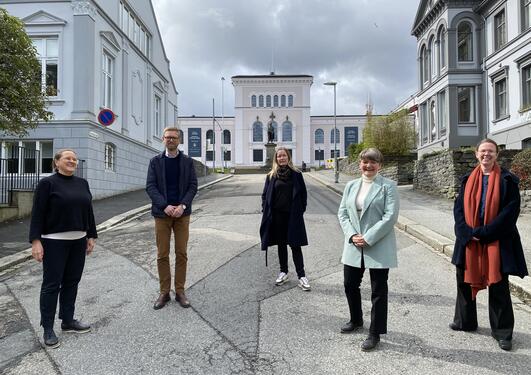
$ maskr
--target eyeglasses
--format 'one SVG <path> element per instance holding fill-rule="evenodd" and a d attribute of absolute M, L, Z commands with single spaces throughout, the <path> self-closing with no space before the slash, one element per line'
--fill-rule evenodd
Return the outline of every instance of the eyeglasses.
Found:
<path fill-rule="evenodd" d="M 179 137 L 165 136 L 164 135 L 164 139 L 167 140 L 172 141 L 176 141 L 178 138 Z"/>

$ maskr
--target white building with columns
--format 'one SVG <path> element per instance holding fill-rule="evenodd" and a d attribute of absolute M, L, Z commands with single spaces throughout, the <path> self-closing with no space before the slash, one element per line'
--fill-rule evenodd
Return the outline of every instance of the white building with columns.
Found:
<path fill-rule="evenodd" d="M 274 143 L 290 150 L 295 164 L 300 166 L 303 162 L 310 166 L 324 165 L 327 159 L 333 158 L 335 148 L 337 157 L 346 156 L 348 145 L 362 142 L 362 132 L 367 120 L 366 115 L 336 115 L 336 136 L 334 140 L 334 115 L 311 116 L 311 87 L 313 83 L 313 75 L 278 75 L 273 73 L 268 75 L 237 75 L 232 77 L 235 99 L 234 116 L 214 119 L 210 116 L 200 117 L 193 116 L 179 118 L 179 126 L 183 133 L 182 149 L 189 155 L 209 165 L 243 168 L 264 166 L 266 162 L 265 144 L 268 140 L 268 126 L 272 125 L 274 132 Z"/>

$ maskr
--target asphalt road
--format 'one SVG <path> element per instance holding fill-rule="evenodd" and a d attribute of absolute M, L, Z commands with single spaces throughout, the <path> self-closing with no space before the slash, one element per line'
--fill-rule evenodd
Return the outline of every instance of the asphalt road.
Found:
<path fill-rule="evenodd" d="M 39 326 L 38 299 L 41 276 L 40 264 L 29 262 L 0 281 L 0 372 L 10 374 L 350 374 L 372 373 L 381 374 L 473 374 L 528 373 L 531 366 L 531 309 L 514 298 L 516 322 L 513 352 L 502 352 L 490 335 L 485 291 L 478 296 L 479 331 L 475 333 L 452 332 L 446 327 L 453 315 L 455 292 L 454 270 L 447 260 L 402 233 L 398 233 L 399 267 L 390 272 L 389 329 L 376 352 L 362 353 L 358 345 L 366 337 L 370 316 L 370 286 L 367 273 L 362 286 L 365 321 L 365 330 L 349 335 L 338 334 L 339 328 L 348 318 L 347 304 L 343 293 L 340 258 L 343 239 L 336 215 L 340 197 L 310 179 L 306 180 L 309 193 L 308 209 L 305 218 L 310 245 L 304 248 L 306 272 L 312 286 L 312 292 L 303 292 L 298 286 L 290 258 L 290 281 L 281 287 L 273 285 L 279 268 L 275 248 L 269 250 L 269 267 L 265 267 L 264 253 L 259 247 L 260 196 L 265 176 L 241 175 L 201 191 L 195 201 L 190 234 L 187 286 L 192 309 L 182 309 L 174 300 L 159 312 L 152 309 L 158 288 L 152 217 L 146 215 L 100 234 L 95 253 L 88 260 L 79 291 L 76 316 L 93 324 L 93 333 L 82 335 L 60 334 L 61 347 L 54 350 L 41 349 L 41 330 Z"/>

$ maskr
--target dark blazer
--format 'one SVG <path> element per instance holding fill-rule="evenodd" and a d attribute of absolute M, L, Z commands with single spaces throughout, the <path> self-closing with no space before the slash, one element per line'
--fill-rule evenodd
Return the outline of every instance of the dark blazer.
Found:
<path fill-rule="evenodd" d="M 302 173 L 294 171 L 292 172 L 293 190 L 293 196 L 289 215 L 288 230 L 288 245 L 293 246 L 306 246 L 308 243 L 303 216 L 306 209 L 307 201 L 307 192 Z M 262 210 L 263 214 L 260 228 L 261 244 L 262 250 L 266 250 L 269 246 L 276 245 L 274 238 L 276 236 L 271 236 L 270 229 L 273 221 L 272 213 L 273 195 L 276 178 L 267 176 L 262 195 Z"/>
<path fill-rule="evenodd" d="M 520 194 L 518 186 L 519 178 L 504 168 L 501 169 L 500 205 L 498 214 L 495 219 L 488 224 L 475 228 L 468 226 L 465 221 L 464 212 L 464 189 L 470 173 L 467 174 L 462 178 L 460 192 L 455 202 L 454 207 L 455 231 L 456 239 L 452 261 L 453 264 L 462 268 L 465 268 L 465 260 L 466 244 L 474 237 L 479 238 L 481 243 L 489 243 L 499 239 L 502 268 L 502 273 L 523 277 L 529 274 L 528 272 L 520 238 L 516 224 L 520 211 Z"/>
<path fill-rule="evenodd" d="M 152 202 L 152 216 L 162 218 L 168 216 L 163 212 L 167 205 L 167 190 L 165 168 L 164 157 L 165 159 L 165 151 L 150 160 L 147 176 L 146 187 L 146 191 Z M 183 152 L 179 151 L 179 165 L 178 194 L 181 199 L 180 204 L 187 205 L 183 215 L 190 215 L 192 210 L 192 201 L 197 192 L 197 179 L 192 159 L 187 156 Z"/>

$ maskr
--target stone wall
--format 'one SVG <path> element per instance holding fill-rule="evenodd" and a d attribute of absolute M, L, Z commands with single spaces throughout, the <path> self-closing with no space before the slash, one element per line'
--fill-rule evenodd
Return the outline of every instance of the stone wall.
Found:
<path fill-rule="evenodd" d="M 381 175 L 397 182 L 398 185 L 405 185 L 413 183 L 414 169 L 414 161 L 416 158 L 416 154 L 405 156 L 393 156 L 385 157 L 384 163 L 380 172 Z M 360 177 L 358 161 L 351 161 L 347 158 L 346 158 L 339 161 L 339 168 L 340 172 L 356 177 Z"/>

